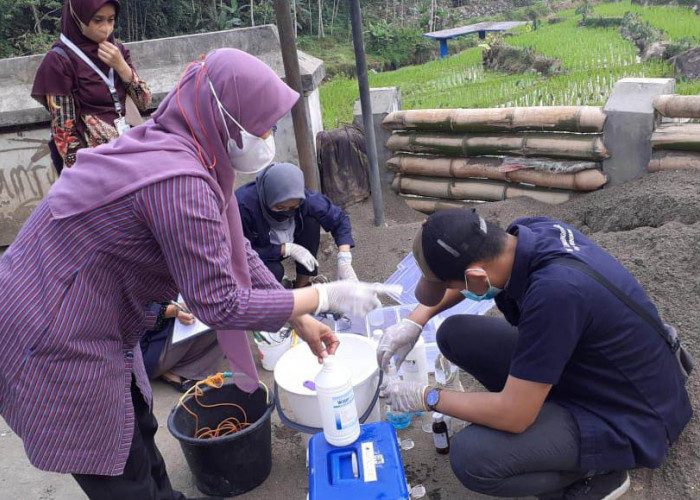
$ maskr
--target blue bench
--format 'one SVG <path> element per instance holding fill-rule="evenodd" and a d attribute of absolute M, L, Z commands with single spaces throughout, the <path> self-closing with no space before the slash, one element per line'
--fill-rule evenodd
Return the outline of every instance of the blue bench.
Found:
<path fill-rule="evenodd" d="M 424 34 L 425 37 L 440 41 L 440 58 L 448 57 L 448 49 L 447 40 L 475 33 L 478 33 L 479 39 L 486 39 L 486 32 L 502 32 L 507 31 L 515 27 L 527 24 L 527 22 L 484 22 L 476 24 L 454 28 L 428 33 Z"/>

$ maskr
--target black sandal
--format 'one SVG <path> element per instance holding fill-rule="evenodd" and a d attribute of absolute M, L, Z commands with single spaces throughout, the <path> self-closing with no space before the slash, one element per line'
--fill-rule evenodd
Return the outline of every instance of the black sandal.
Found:
<path fill-rule="evenodd" d="M 197 381 L 189 379 L 181 378 L 181 381 L 177 382 L 166 378 L 161 375 L 160 381 L 170 386 L 180 393 L 185 393 L 189 390 L 195 385 Z"/>

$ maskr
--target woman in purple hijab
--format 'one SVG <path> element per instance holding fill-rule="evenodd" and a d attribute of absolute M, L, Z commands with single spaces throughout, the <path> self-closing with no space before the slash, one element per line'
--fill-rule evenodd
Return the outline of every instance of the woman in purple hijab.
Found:
<path fill-rule="evenodd" d="M 151 103 L 151 93 L 146 82 L 140 79 L 132 64 L 129 51 L 125 46 L 115 41 L 113 31 L 120 8 L 119 0 L 66 0 L 62 12 L 60 37 L 46 55 L 37 72 L 31 94 L 37 100 L 51 113 L 51 138 L 50 147 L 53 161 L 59 174 L 64 167 L 70 167 L 76 162 L 76 152 L 83 148 L 92 147 L 112 141 L 126 128 L 126 115 L 127 97 L 131 99 L 139 111 L 144 112 Z"/>
<path fill-rule="evenodd" d="M 108 144 L 81 152 L 75 167 L 66 170 L 23 227 L 0 261 L 0 288 L 3 292 L 4 319 L 0 328 L 0 414 L 22 440 L 31 463 L 42 470 L 72 474 L 90 499 L 184 499 L 171 489 L 164 463 L 152 439 L 158 426 L 151 411 L 152 396 L 138 341 L 155 319 L 144 312 L 147 304 L 166 300 L 180 292 L 193 314 L 216 330 L 219 343 L 232 367 L 234 382 L 249 392 L 258 387 L 257 374 L 245 330 L 278 330 L 289 320 L 319 359 L 335 352 L 338 342 L 332 331 L 308 315 L 325 311 L 362 316 L 378 305 L 379 286 L 347 281 L 324 284 L 294 291 L 282 289 L 244 237 L 233 189 L 236 171 L 254 172 L 267 166 L 274 156 L 273 126 L 299 99 L 262 61 L 235 49 L 220 49 L 190 66 L 150 120 Z"/>

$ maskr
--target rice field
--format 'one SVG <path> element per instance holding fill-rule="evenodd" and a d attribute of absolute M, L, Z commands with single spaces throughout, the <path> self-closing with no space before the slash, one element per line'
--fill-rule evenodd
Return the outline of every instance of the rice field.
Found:
<path fill-rule="evenodd" d="M 669 65 L 656 61 L 641 63 L 632 43 L 622 38 L 617 29 L 591 28 L 577 28 L 578 17 L 573 10 L 558 13 L 565 21 L 555 24 L 544 24 L 536 31 L 521 28 L 515 35 L 506 39 L 509 44 L 521 47 L 530 47 L 543 55 L 560 59 L 567 73 L 550 77 L 543 77 L 536 73 L 512 75 L 484 70 L 481 63 L 482 48 L 476 47 L 442 60 L 437 60 L 418 66 L 405 67 L 395 71 L 369 74 L 370 87 L 398 86 L 401 90 L 404 109 L 557 105 L 601 105 L 605 103 L 615 82 L 624 77 L 656 77 L 671 76 L 674 72 Z M 353 102 L 359 97 L 355 79 L 338 78 L 320 87 L 325 129 L 352 121 Z M 686 94 L 699 93 L 700 82 L 690 82 L 678 85 L 678 92 Z M 629 2 L 602 5 L 624 8 Z"/>
<path fill-rule="evenodd" d="M 632 4 L 630 0 L 625 0 L 620 2 L 600 4 L 594 7 L 595 14 L 605 17 L 621 17 L 628 12 L 637 13 L 644 20 L 654 27 L 664 31 L 668 39 L 677 40 L 688 38 L 700 41 L 700 17 L 689 8 L 685 7 L 651 6 L 646 7 L 636 4 Z"/>

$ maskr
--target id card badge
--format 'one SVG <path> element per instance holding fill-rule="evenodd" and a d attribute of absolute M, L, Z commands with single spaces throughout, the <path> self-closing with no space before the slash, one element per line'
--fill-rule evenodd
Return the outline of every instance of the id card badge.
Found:
<path fill-rule="evenodd" d="M 120 136 L 122 135 L 131 128 L 129 124 L 127 124 L 126 119 L 125 117 L 121 116 L 114 120 L 114 124 L 118 134 Z"/>

